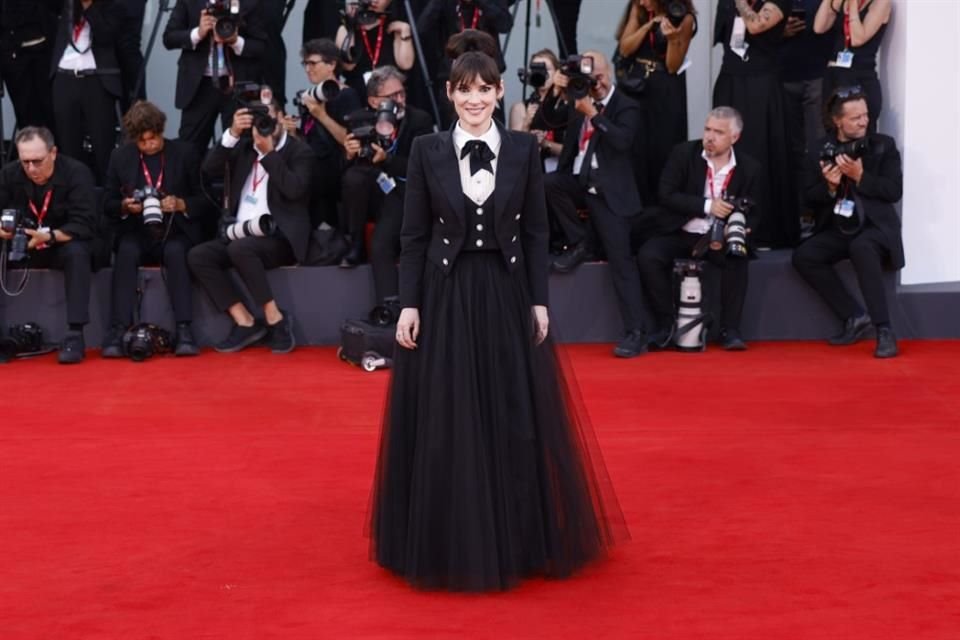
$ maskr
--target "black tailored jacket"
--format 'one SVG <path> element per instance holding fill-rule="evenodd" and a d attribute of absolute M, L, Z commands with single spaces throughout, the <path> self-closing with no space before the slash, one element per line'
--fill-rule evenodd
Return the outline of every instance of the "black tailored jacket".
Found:
<path fill-rule="evenodd" d="M 48 184 L 52 185 L 53 193 L 43 225 L 63 232 L 78 240 L 93 240 L 98 220 L 93 176 L 85 164 L 59 153 L 56 159 L 53 173 Z M 16 208 L 29 217 L 33 218 L 28 202 L 34 192 L 34 185 L 24 172 L 19 162 L 15 161 L 4 166 L 0 172 L 0 209 Z M 33 203 L 39 211 L 42 207 L 42 201 Z"/>
<path fill-rule="evenodd" d="M 306 256 L 311 228 L 309 210 L 311 178 L 315 160 L 313 153 L 306 143 L 288 135 L 283 147 L 264 156 L 259 162 L 269 176 L 267 187 L 268 207 L 277 225 L 290 244 L 298 261 L 302 263 Z M 236 215 L 244 184 L 252 170 L 258 155 L 250 138 L 243 138 L 234 148 L 228 148 L 219 143 L 207 154 L 202 166 L 203 172 L 213 178 L 222 178 L 228 163 L 230 167 L 230 192 L 231 214 Z"/>
<path fill-rule="evenodd" d="M 595 130 L 588 144 L 585 162 L 589 162 L 591 154 L 596 154 L 599 168 L 591 174 L 591 179 L 598 187 L 601 195 L 614 214 L 623 217 L 630 217 L 641 213 L 642 204 L 634 172 L 635 143 L 640 129 L 641 113 L 639 104 L 619 90 L 615 90 L 603 112 L 591 119 Z M 572 173 L 574 162 L 579 150 L 579 140 L 584 116 L 570 107 L 574 117 L 567 127 L 562 151 L 558 161 L 558 172 Z"/>
<path fill-rule="evenodd" d="M 185 234 L 195 245 L 205 240 L 205 229 L 209 227 L 206 218 L 212 212 L 201 190 L 199 160 L 192 145 L 172 140 L 165 140 L 163 150 L 164 160 L 162 194 L 182 198 L 186 203 L 188 215 L 174 214 L 173 221 L 176 231 Z M 127 143 L 112 152 L 106 178 L 105 188 L 104 215 L 114 226 L 116 232 L 121 233 L 139 230 L 143 226 L 142 216 L 134 215 L 123 217 L 121 211 L 121 202 L 136 186 L 144 183 L 139 151 L 134 143 Z"/>
<path fill-rule="evenodd" d="M 397 135 L 395 152 L 391 154 L 378 166 L 383 172 L 392 177 L 399 178 L 406 178 L 408 161 L 413 142 L 417 137 L 433 132 L 433 118 L 426 112 L 413 106 L 407 105 L 404 117 L 400 122 Z M 355 158 L 354 163 L 361 162 Z"/>
<path fill-rule="evenodd" d="M 890 253 L 890 269 L 900 269 L 905 265 L 905 258 L 901 230 L 901 221 L 894 204 L 902 198 L 903 184 L 901 157 L 894 138 L 881 134 L 872 134 L 868 137 L 868 150 L 862 159 L 864 171 L 860 184 L 850 186 L 850 197 L 855 201 L 858 213 L 862 212 L 865 221 L 869 221 L 881 231 L 886 241 L 886 247 Z M 823 147 L 821 143 L 807 161 L 804 195 L 806 204 L 812 208 L 816 216 L 815 234 L 831 226 L 834 206 L 837 198 L 830 196 L 826 182 L 822 176 L 818 151 Z"/>
<path fill-rule="evenodd" d="M 211 35 L 200 41 L 194 49 L 190 34 L 199 25 L 201 12 L 207 5 L 207 0 L 178 0 L 171 14 L 163 34 L 163 43 L 168 50 L 181 49 L 178 67 L 175 106 L 179 109 L 184 109 L 191 103 L 203 81 L 213 39 Z M 260 60 L 266 50 L 267 38 L 258 0 L 240 0 L 240 25 L 239 34 L 245 41 L 241 56 L 237 56 L 229 45 L 224 48 L 225 57 L 236 81 L 259 81 L 261 74 Z"/>
<path fill-rule="evenodd" d="M 112 95 L 119 98 L 123 94 L 119 65 L 116 54 L 116 50 L 120 27 L 124 18 L 124 10 L 112 0 L 98 0 L 83 12 L 83 16 L 90 26 L 91 32 L 91 47 L 100 81 L 105 90 Z M 51 63 L 50 77 L 53 78 L 57 71 L 58 65 L 73 36 L 74 17 L 72 2 L 68 2 L 60 17 L 57 27 Z"/>
<path fill-rule="evenodd" d="M 447 275 L 452 271 L 468 234 L 468 223 L 458 161 L 451 131 L 445 131 L 419 137 L 414 142 L 409 161 L 399 264 L 400 302 L 403 307 L 420 307 L 422 297 L 422 281 L 427 259 Z M 501 144 L 497 162 L 494 195 L 494 230 L 506 268 L 511 271 L 525 269 L 533 304 L 548 305 L 548 226 L 538 143 L 533 135 L 500 128 Z"/>
<path fill-rule="evenodd" d="M 57 26 L 57 17 L 63 5 L 62 0 L 0 0 L 0 49 L 6 52 L 43 50 L 47 50 L 52 46 Z M 44 39 L 44 42 L 24 47 L 23 44 Z"/>
<path fill-rule="evenodd" d="M 703 197 L 707 174 L 707 162 L 702 158 L 703 147 L 701 139 L 678 144 L 674 147 L 662 171 L 659 186 L 659 206 L 651 211 L 656 217 L 656 229 L 662 233 L 671 233 L 681 229 L 691 218 L 706 217 L 704 209 L 707 198 Z M 758 204 L 764 201 L 763 171 L 761 165 L 752 158 L 743 153 L 736 153 L 736 164 L 727 189 L 728 196 L 748 197 Z M 755 206 L 747 215 L 747 226 L 755 229 L 762 212 Z"/>

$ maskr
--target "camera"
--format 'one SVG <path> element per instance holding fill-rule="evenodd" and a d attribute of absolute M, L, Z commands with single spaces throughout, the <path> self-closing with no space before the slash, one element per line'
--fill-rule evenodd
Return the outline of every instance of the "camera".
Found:
<path fill-rule="evenodd" d="M 172 340 L 169 332 L 153 324 L 141 323 L 127 330 L 123 337 L 123 343 L 124 351 L 129 358 L 135 362 L 142 362 L 156 355 L 162 355 L 171 351 Z"/>
<path fill-rule="evenodd" d="M 217 36 L 223 40 L 229 40 L 236 36 L 240 27 L 239 4 L 239 0 L 208 0 L 206 12 L 217 20 L 214 30 Z"/>
<path fill-rule="evenodd" d="M 142 215 L 143 223 L 147 225 L 158 225 L 163 223 L 163 215 L 160 202 L 164 195 L 152 186 L 145 186 L 144 188 L 134 190 L 130 197 L 143 207 Z"/>
<path fill-rule="evenodd" d="M 861 139 L 850 141 L 843 143 L 838 143 L 828 140 L 824 145 L 820 154 L 820 160 L 830 164 L 836 164 L 836 158 L 840 155 L 845 155 L 854 160 L 861 158 L 869 149 L 868 138 L 861 138 Z"/>
<path fill-rule="evenodd" d="M 560 72 L 567 76 L 569 80 L 566 90 L 567 96 L 573 101 L 586 97 L 597 84 L 597 80 L 593 76 L 594 61 L 592 56 L 571 55 L 561 65 Z"/>
<path fill-rule="evenodd" d="M 532 62 L 528 68 L 522 68 L 518 70 L 518 77 L 522 83 L 527 84 L 536 89 L 542 88 L 546 83 L 548 79 L 548 75 L 546 63 L 542 62 Z"/>
<path fill-rule="evenodd" d="M 688 13 L 688 9 L 686 3 L 678 0 L 673 0 L 667 3 L 665 12 L 668 20 L 674 28 L 679 28 L 682 22 Z"/>
<path fill-rule="evenodd" d="M 224 239 L 230 241 L 248 237 L 264 237 L 272 235 L 276 228 L 275 222 L 270 214 L 261 214 L 258 217 L 240 222 L 233 218 L 228 218 L 222 226 L 221 235 Z"/>
<path fill-rule="evenodd" d="M 27 228 L 36 229 L 36 224 L 32 219 L 26 218 L 20 209 L 4 209 L 0 215 L 0 228 L 6 233 L 12 233 L 13 237 L 10 241 L 8 252 L 8 258 L 10 262 L 19 262 L 27 259 L 28 253 L 29 236 L 25 232 Z"/>
<path fill-rule="evenodd" d="M 373 157 L 374 151 L 371 145 L 376 144 L 386 150 L 391 146 L 394 140 L 399 123 L 399 108 L 396 102 L 392 100 L 383 100 L 375 111 L 366 110 L 355 112 L 346 117 L 349 131 L 361 144 L 361 149 L 358 157 L 362 159 L 369 159 Z"/>
<path fill-rule="evenodd" d="M 44 342 L 43 329 L 35 323 L 26 323 L 24 324 L 10 327 L 8 336 L 0 338 L 0 362 L 7 362 L 14 358 L 43 353 L 48 350 Z"/>
<path fill-rule="evenodd" d="M 398 297 L 392 296 L 384 299 L 383 303 L 374 307 L 369 314 L 369 320 L 371 324 L 380 327 L 390 326 L 396 324 L 402 309 Z"/>
<path fill-rule="evenodd" d="M 710 250 L 719 251 L 725 248 L 728 255 L 745 258 L 748 254 L 746 243 L 746 216 L 755 204 L 750 198 L 724 195 L 723 200 L 734 207 L 734 211 L 725 219 L 715 218 L 708 233 L 708 245 Z"/>
<path fill-rule="evenodd" d="M 341 90 L 339 83 L 336 80 L 328 79 L 317 85 L 308 89 L 302 90 L 297 92 L 293 100 L 293 104 L 301 109 L 305 108 L 303 101 L 303 96 L 308 96 L 319 102 L 329 102 L 336 99 L 339 95 Z"/>
<path fill-rule="evenodd" d="M 273 135 L 277 125 L 277 120 L 270 116 L 269 105 L 272 101 L 272 92 L 270 87 L 253 82 L 238 82 L 235 87 L 234 98 L 239 108 L 247 109 L 254 117 L 253 125 L 258 134 L 265 137 Z"/>
<path fill-rule="evenodd" d="M 357 0 L 354 2 L 348 2 L 348 4 L 356 4 L 356 11 L 351 19 L 345 13 L 345 19 L 348 23 L 352 22 L 354 27 L 366 27 L 377 23 L 384 14 L 373 9 L 373 0 Z"/>

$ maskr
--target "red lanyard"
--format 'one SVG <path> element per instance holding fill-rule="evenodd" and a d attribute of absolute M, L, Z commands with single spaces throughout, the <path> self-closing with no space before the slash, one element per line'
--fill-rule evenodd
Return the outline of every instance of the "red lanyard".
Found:
<path fill-rule="evenodd" d="M 140 157 L 142 169 L 147 186 L 154 188 L 158 191 L 161 191 L 164 178 L 165 166 L 165 156 L 161 154 L 161 169 L 155 185 L 146 164 L 142 153 Z"/>
<path fill-rule="evenodd" d="M 258 178 L 258 170 L 261 166 L 259 160 L 256 160 L 254 164 L 253 170 L 252 181 L 252 188 L 253 194 L 257 194 L 256 193 L 259 187 L 267 178 L 269 174 L 265 170 L 263 176 Z"/>
<path fill-rule="evenodd" d="M 843 20 L 843 26 L 845 42 L 845 47 L 848 51 L 851 47 L 852 41 L 851 33 L 849 9 L 844 11 Z M 865 4 L 865 0 L 859 0 L 858 5 L 858 14 Z M 852 0 L 847 0 L 847 2 L 852 2 Z"/>
<path fill-rule="evenodd" d="M 374 68 L 377 66 L 381 52 L 384 36 L 386 16 L 380 16 L 379 21 L 378 32 L 375 50 L 372 50 L 367 34 L 367 29 L 360 28 L 360 33 L 364 46 Z"/>
<path fill-rule="evenodd" d="M 73 30 L 73 41 L 76 45 L 78 43 L 81 35 L 86 25 L 86 21 L 85 17 L 81 17 L 79 21 L 74 25 Z"/>
<path fill-rule="evenodd" d="M 49 190 L 44 197 L 42 208 L 39 212 L 32 199 L 28 199 L 28 204 L 31 211 L 38 221 L 38 226 L 42 226 L 43 221 L 47 214 L 54 190 Z"/>
<path fill-rule="evenodd" d="M 479 7 L 474 7 L 470 29 L 476 30 L 481 13 Z M 463 18 L 461 5 L 459 1 L 457 4 L 457 13 L 461 32 L 465 30 L 466 28 Z"/>
<path fill-rule="evenodd" d="M 581 135 L 579 143 L 579 148 L 580 152 L 583 152 L 587 146 L 594 133 L 595 129 L 592 123 L 592 120 L 585 117 L 583 123 Z M 603 103 L 595 103 L 599 116 L 603 111 L 604 107 Z"/>
<path fill-rule="evenodd" d="M 714 186 L 714 173 L 712 165 L 708 161 L 707 166 L 707 179 L 711 200 L 716 198 Z M 721 191 L 721 197 L 725 196 L 728 187 L 732 179 L 735 169 L 733 166 L 727 174 L 723 183 Z"/>

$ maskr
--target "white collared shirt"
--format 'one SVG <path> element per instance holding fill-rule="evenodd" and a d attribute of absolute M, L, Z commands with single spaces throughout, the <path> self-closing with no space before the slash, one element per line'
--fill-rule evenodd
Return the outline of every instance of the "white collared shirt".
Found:
<path fill-rule="evenodd" d="M 245 39 L 238 35 L 235 42 L 229 46 L 237 56 L 241 56 L 245 45 Z M 199 34 L 199 27 L 194 27 L 190 33 L 190 40 L 195 50 L 202 40 Z M 212 50 L 211 55 L 223 56 L 223 45 L 214 42 L 211 34 L 211 46 Z M 225 64 L 220 64 L 218 70 L 220 76 L 225 76 L 229 75 L 229 70 Z M 211 61 L 213 60 L 208 59 L 208 63 L 203 74 L 208 77 L 212 77 L 212 70 Z"/>
<path fill-rule="evenodd" d="M 683 230 L 690 233 L 703 234 L 708 232 L 712 223 L 711 209 L 712 199 L 722 197 L 725 183 L 728 175 L 733 171 L 737 164 L 734 150 L 731 146 L 729 162 L 718 170 L 708 158 L 705 149 L 701 156 L 713 172 L 713 184 L 711 189 L 709 170 L 704 185 L 704 213 L 708 216 L 705 218 L 692 218 L 683 226 Z"/>
<path fill-rule="evenodd" d="M 95 58 L 92 49 L 92 33 L 89 21 L 85 21 L 81 31 L 77 40 L 71 44 L 67 45 L 58 65 L 58 68 L 73 71 L 79 71 L 94 70 L 97 68 Z M 73 26 L 71 25 L 70 31 L 68 37 L 73 38 Z"/>
<path fill-rule="evenodd" d="M 478 137 L 466 132 L 458 121 L 453 131 L 453 140 L 456 154 L 458 158 L 462 192 L 479 205 L 485 202 L 494 190 L 495 184 L 495 176 L 501 143 L 501 135 L 496 125 L 491 121 L 489 129 L 482 135 Z M 492 174 L 483 168 L 475 174 L 471 175 L 469 154 L 461 158 L 461 151 L 467 142 L 475 139 L 485 142 L 492 152 L 497 156 L 491 162 Z"/>
<path fill-rule="evenodd" d="M 579 175 L 581 171 L 582 165 L 586 152 L 589 147 L 589 143 L 582 149 L 578 150 L 578 153 L 574 160 L 573 169 L 573 175 Z M 615 90 L 615 85 L 611 85 L 611 87 L 607 94 L 600 102 L 603 106 L 605 110 L 608 105 Z M 584 118 L 578 138 L 578 146 L 580 140 L 584 134 L 586 127 L 592 127 L 592 123 Z M 591 159 L 591 170 L 595 170 L 599 168 L 597 153 L 594 153 Z"/>
<path fill-rule="evenodd" d="M 260 160 L 266 155 L 257 151 L 257 158 L 241 189 L 239 203 L 236 216 L 238 222 L 254 219 L 264 214 L 270 214 L 268 199 L 269 174 L 260 164 Z M 224 133 L 222 139 L 222 145 L 227 148 L 234 148 L 238 143 L 240 139 L 236 137 L 227 129 Z M 284 146 L 287 140 L 287 133 L 284 131 L 279 142 L 275 148 L 278 153 Z M 253 184 L 256 177 L 256 185 Z"/>

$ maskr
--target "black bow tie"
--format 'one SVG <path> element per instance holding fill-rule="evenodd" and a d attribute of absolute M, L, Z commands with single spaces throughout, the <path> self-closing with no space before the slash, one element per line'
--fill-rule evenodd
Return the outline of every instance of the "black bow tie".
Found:
<path fill-rule="evenodd" d="M 476 139 L 466 142 L 461 151 L 460 159 L 470 155 L 470 167 L 471 175 L 476 174 L 479 170 L 484 169 L 493 174 L 491 161 L 497 157 L 485 142 L 477 139 Z"/>

